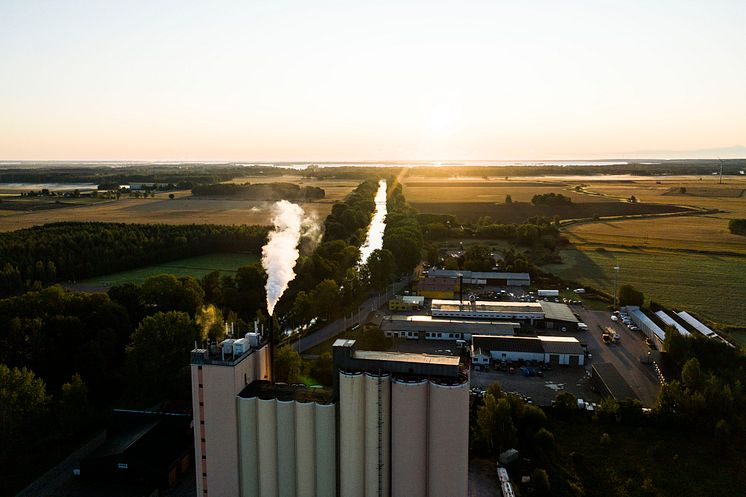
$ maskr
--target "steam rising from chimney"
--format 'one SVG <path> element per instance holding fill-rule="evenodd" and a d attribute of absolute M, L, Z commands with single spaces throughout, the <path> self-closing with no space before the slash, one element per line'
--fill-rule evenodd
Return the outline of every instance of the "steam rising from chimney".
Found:
<path fill-rule="evenodd" d="M 284 199 L 273 204 L 274 218 L 273 216 L 274 231 L 269 233 L 267 244 L 262 248 L 262 264 L 267 274 L 266 292 L 267 296 L 267 309 L 270 316 L 272 315 L 276 304 L 290 283 L 296 276 L 294 270 L 299 254 L 298 246 L 302 236 L 318 237 L 319 227 L 312 219 L 306 216 L 303 209 L 298 205 Z"/>

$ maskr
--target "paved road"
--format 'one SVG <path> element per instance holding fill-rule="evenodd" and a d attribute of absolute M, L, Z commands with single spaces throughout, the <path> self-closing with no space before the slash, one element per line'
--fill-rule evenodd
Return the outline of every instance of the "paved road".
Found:
<path fill-rule="evenodd" d="M 639 397 L 645 407 L 652 407 L 656 402 L 660 386 L 652 365 L 640 363 L 640 358 L 646 355 L 651 349 L 645 344 L 643 335 L 639 332 L 633 332 L 621 323 L 611 321 L 609 311 L 593 311 L 576 308 L 575 310 L 581 318 L 589 327 L 589 331 L 578 334 L 578 338 L 586 343 L 593 356 L 590 364 L 604 362 L 612 363 L 629 384 L 632 389 Z M 607 345 L 601 340 L 602 328 L 610 327 L 621 336 L 621 343 Z"/>
<path fill-rule="evenodd" d="M 406 277 L 391 285 L 393 286 L 386 293 L 371 297 L 362 304 L 355 315 L 340 319 L 328 324 L 322 328 L 296 341 L 290 343 L 291 347 L 295 350 L 301 353 L 334 337 L 340 334 L 348 328 L 364 322 L 367 318 L 370 312 L 387 303 L 396 293 L 409 284 L 412 278 Z"/>

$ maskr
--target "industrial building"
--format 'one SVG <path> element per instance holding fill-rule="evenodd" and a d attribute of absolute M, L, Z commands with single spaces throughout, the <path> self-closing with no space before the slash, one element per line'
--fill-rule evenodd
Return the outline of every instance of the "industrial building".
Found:
<path fill-rule="evenodd" d="M 448 278 L 463 279 L 463 284 L 498 286 L 530 286 L 531 282 L 529 273 L 516 273 L 489 271 L 484 272 L 438 269 L 430 269 L 428 273 L 428 278 Z"/>
<path fill-rule="evenodd" d="M 472 363 L 478 365 L 488 365 L 492 361 L 506 361 L 510 362 L 525 361 L 533 361 L 561 365 L 585 365 L 585 352 L 579 341 L 573 337 L 540 336 L 534 337 L 510 337 L 474 335 L 472 339 L 471 351 Z"/>
<path fill-rule="evenodd" d="M 655 312 L 656 317 L 665 325 L 669 326 L 673 326 L 681 335 L 685 336 L 689 336 L 691 335 L 689 331 L 662 310 L 660 310 Z"/>
<path fill-rule="evenodd" d="M 416 311 L 422 309 L 424 305 L 425 296 L 415 296 L 406 295 L 402 296 L 398 296 L 388 301 L 388 309 L 391 311 Z"/>
<path fill-rule="evenodd" d="M 615 401 L 620 402 L 626 400 L 638 400 L 638 397 L 612 363 L 597 363 L 592 366 L 591 372 L 591 376 L 598 391 L 604 397 L 612 397 Z"/>
<path fill-rule="evenodd" d="M 519 322 L 493 321 L 480 321 L 443 318 L 421 315 L 390 315 L 384 317 L 380 325 L 381 329 L 387 337 L 396 338 L 437 340 L 471 340 L 472 335 L 502 335 L 513 336 L 521 326 Z"/>
<path fill-rule="evenodd" d="M 448 299 L 456 297 L 460 290 L 460 281 L 456 278 L 449 278 L 430 277 L 419 280 L 417 290 L 419 295 L 432 299 Z"/>
<path fill-rule="evenodd" d="M 436 317 L 445 317 L 467 319 L 483 319 L 519 321 L 532 326 L 545 327 L 549 329 L 558 329 L 562 331 L 577 331 L 578 320 L 570 308 L 565 304 L 546 302 L 516 302 L 482 301 L 472 300 L 468 301 L 452 300 L 433 300 L 431 304 L 431 316 Z"/>
<path fill-rule="evenodd" d="M 664 350 L 665 331 L 656 324 L 637 306 L 626 306 L 625 310 L 632 320 L 640 329 L 653 343 L 658 350 Z"/>
<path fill-rule="evenodd" d="M 221 348 L 214 350 L 198 349 L 192 352 L 193 401 L 194 405 L 198 495 L 257 497 L 301 496 L 346 497 L 449 497 L 466 495 L 468 478 L 469 380 L 458 357 L 356 350 L 354 340 L 336 340 L 333 349 L 335 377 L 333 390 L 271 383 L 269 347 L 262 343 L 254 343 L 238 355 L 225 356 Z"/>

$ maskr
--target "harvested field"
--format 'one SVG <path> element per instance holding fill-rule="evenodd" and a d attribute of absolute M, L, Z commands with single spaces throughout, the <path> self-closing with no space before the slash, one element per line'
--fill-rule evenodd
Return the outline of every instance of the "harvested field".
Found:
<path fill-rule="evenodd" d="M 404 185 L 404 195 L 410 203 L 421 203 L 432 202 L 434 198 L 442 202 L 457 203 L 480 203 L 484 202 L 503 203 L 509 194 L 514 202 L 530 202 L 534 195 L 550 193 L 560 193 L 571 198 L 573 202 L 612 202 L 617 200 L 600 196 L 594 197 L 575 192 L 568 184 L 555 183 L 495 182 L 482 182 L 474 184 L 462 182 L 448 181 L 426 183 L 430 186 L 421 186 L 408 183 Z"/>
<path fill-rule="evenodd" d="M 685 212 L 689 210 L 685 207 L 659 204 L 627 203 L 614 201 L 612 202 L 592 202 L 574 203 L 569 205 L 553 206 L 543 205 L 537 206 L 527 203 L 514 203 L 510 205 L 498 203 L 451 202 L 411 203 L 422 213 L 450 214 L 465 222 L 476 222 L 481 216 L 491 216 L 496 223 L 521 223 L 534 216 L 542 215 L 552 219 L 556 214 L 562 219 L 573 219 L 614 216 L 643 215 Z"/>
<path fill-rule="evenodd" d="M 113 286 L 126 283 L 142 283 L 147 277 L 163 274 L 171 274 L 177 276 L 191 276 L 199 278 L 213 271 L 219 271 L 223 273 L 234 273 L 240 267 L 258 262 L 260 258 L 254 254 L 232 253 L 216 253 L 203 256 L 193 257 L 108 275 L 88 279 L 64 286 L 76 291 L 104 291 Z"/>
<path fill-rule="evenodd" d="M 614 266 L 620 265 L 619 284 L 629 284 L 644 292 L 647 298 L 677 309 L 691 310 L 698 315 L 715 322 L 746 327 L 746 316 L 743 312 L 743 303 L 746 298 L 746 259 L 737 257 L 669 252 L 637 249 L 633 251 L 613 250 L 589 250 L 581 248 L 571 248 L 560 251 L 563 263 L 547 265 L 544 269 L 566 279 L 603 290 L 611 294 L 613 290 Z"/>

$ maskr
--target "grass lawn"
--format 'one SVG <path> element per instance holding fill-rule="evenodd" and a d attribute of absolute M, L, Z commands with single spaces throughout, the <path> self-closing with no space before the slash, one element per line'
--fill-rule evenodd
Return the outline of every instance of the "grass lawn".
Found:
<path fill-rule="evenodd" d="M 116 285 L 127 283 L 140 283 L 148 277 L 163 274 L 170 274 L 178 276 L 191 276 L 199 278 L 213 271 L 219 271 L 225 273 L 233 273 L 240 267 L 258 262 L 260 258 L 254 254 L 236 253 L 216 253 L 207 255 L 178 260 L 158 265 L 139 268 L 128 271 L 92 278 L 80 281 L 69 287 L 79 290 L 104 290 Z"/>
<path fill-rule="evenodd" d="M 614 265 L 620 265 L 619 285 L 629 284 L 644 292 L 647 299 L 651 299 L 670 307 L 692 311 L 703 318 L 729 325 L 746 326 L 746 316 L 743 312 L 743 303 L 746 299 L 746 265 L 744 259 L 740 257 L 694 254 L 647 250 L 624 251 L 620 250 L 604 251 L 571 248 L 560 251 L 564 263 L 546 265 L 544 269 L 566 279 L 613 293 Z"/>

